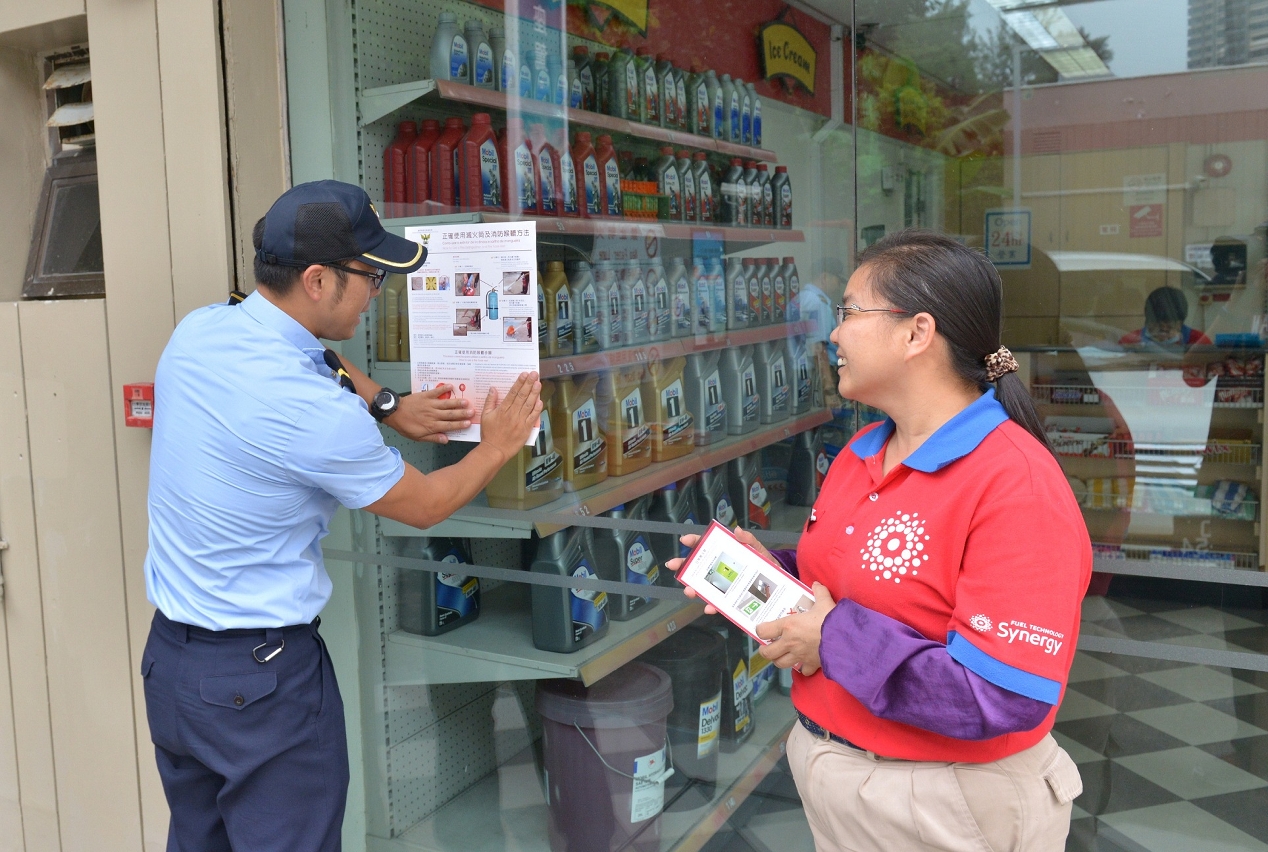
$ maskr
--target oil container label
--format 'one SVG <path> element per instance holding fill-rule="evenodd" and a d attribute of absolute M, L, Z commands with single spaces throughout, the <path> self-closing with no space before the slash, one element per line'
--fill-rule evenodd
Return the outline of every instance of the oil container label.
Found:
<path fill-rule="evenodd" d="M 777 275 L 772 279 L 773 293 L 773 304 L 774 314 L 773 319 L 777 322 L 783 322 L 786 316 L 786 305 L 787 297 L 785 283 L 782 275 Z"/>
<path fill-rule="evenodd" d="M 626 87 L 626 105 L 627 117 L 633 117 L 637 116 L 639 108 L 639 102 L 637 72 L 635 67 L 635 63 L 631 60 L 625 64 Z"/>
<path fill-rule="evenodd" d="M 751 117 L 751 106 L 748 98 L 746 96 L 743 100 L 741 110 L 741 136 L 743 143 L 748 144 L 751 140 L 751 132 L 752 128 Z"/>
<path fill-rule="evenodd" d="M 732 93 L 729 106 L 730 139 L 737 140 L 741 138 L 741 112 L 740 99 L 738 93 Z"/>
<path fill-rule="evenodd" d="M 648 121 L 658 121 L 660 102 L 657 80 L 653 66 L 648 65 L 644 72 L 644 85 L 645 97 L 644 102 L 645 114 Z"/>
<path fill-rule="evenodd" d="M 650 307 L 646 285 L 640 276 L 631 287 L 632 311 L 633 343 L 647 338 L 650 328 Z"/>
<path fill-rule="evenodd" d="M 766 490 L 760 478 L 754 480 L 750 485 L 748 497 L 749 504 L 748 511 L 750 522 L 758 524 L 763 530 L 769 528 L 769 513 L 772 507 Z"/>
<path fill-rule="evenodd" d="M 697 759 L 703 759 L 717 750 L 719 745 L 719 735 L 721 724 L 721 692 L 699 705 L 699 722 L 697 746 Z"/>
<path fill-rule="evenodd" d="M 760 283 L 764 317 L 773 317 L 774 313 L 774 294 L 773 283 L 769 277 L 762 277 Z"/>
<path fill-rule="evenodd" d="M 799 279 L 795 273 L 789 276 L 788 283 L 788 321 L 796 321 L 800 319 L 799 291 L 800 291 Z"/>
<path fill-rule="evenodd" d="M 502 205 L 502 193 L 500 183 L 500 170 L 498 153 L 495 143 L 491 140 L 487 140 L 480 145 L 480 160 L 482 205 L 497 207 Z"/>
<path fill-rule="evenodd" d="M 555 450 L 551 441 L 551 425 L 547 414 L 544 410 L 540 417 L 540 426 L 538 436 L 530 451 L 530 462 L 526 469 L 525 478 L 525 486 L 527 491 L 543 490 L 560 481 L 560 468 L 562 464 L 562 455 Z"/>
<path fill-rule="evenodd" d="M 748 315 L 751 323 L 755 323 L 760 322 L 761 316 L 761 292 L 760 281 L 756 276 L 747 281 L 748 307 Z"/>
<path fill-rule="evenodd" d="M 680 124 L 685 123 L 687 106 L 686 87 L 685 80 L 681 75 L 676 80 L 674 97 L 675 99 L 675 113 L 676 121 Z"/>
<path fill-rule="evenodd" d="M 561 351 L 572 349 L 573 325 L 573 319 L 571 315 L 571 301 L 569 292 L 566 287 L 561 287 L 557 292 L 555 298 L 555 341 Z"/>
<path fill-rule="evenodd" d="M 555 169 L 553 161 L 549 155 L 538 157 L 538 169 L 540 177 L 540 184 L 539 199 L 541 212 L 554 214 L 558 212 L 555 191 Z"/>
<path fill-rule="evenodd" d="M 554 102 L 559 105 L 563 105 L 568 98 L 569 87 L 566 74 L 560 74 L 556 80 L 554 90 Z"/>
<path fill-rule="evenodd" d="M 783 355 L 778 355 L 769 367 L 771 374 L 771 407 L 775 410 L 787 410 L 789 395 L 789 388 L 785 360 Z"/>
<path fill-rule="evenodd" d="M 695 276 L 696 301 L 698 313 L 697 332 L 707 332 L 711 330 L 711 305 L 712 301 L 708 278 L 703 274 Z"/>
<path fill-rule="evenodd" d="M 713 200 L 713 193 L 711 180 L 706 169 L 696 173 L 698 188 L 698 198 L 700 219 L 704 221 L 713 221 L 714 217 Z"/>
<path fill-rule="evenodd" d="M 464 37 L 460 35 L 455 35 L 451 44 L 450 57 L 450 79 L 466 80 L 468 76 L 468 46 Z"/>
<path fill-rule="evenodd" d="M 501 90 L 507 92 L 513 92 L 517 87 L 516 61 L 514 53 L 509 50 L 505 50 L 503 58 L 501 76 Z"/>
<path fill-rule="evenodd" d="M 796 380 L 798 409 L 801 410 L 809 406 L 811 394 L 811 384 L 808 358 L 802 353 L 798 353 L 796 368 Z"/>
<path fill-rule="evenodd" d="M 772 187 L 768 180 L 762 184 L 761 189 L 763 216 L 763 220 L 766 225 L 770 225 L 774 224 L 773 215 L 773 208 Z"/>
<path fill-rule="evenodd" d="M 691 333 L 691 305 L 690 284 L 686 278 L 679 278 L 674 286 L 673 303 L 673 321 L 675 330 L 679 335 Z"/>
<path fill-rule="evenodd" d="M 594 401 L 590 399 L 573 412 L 573 428 L 577 443 L 573 458 L 575 474 L 589 473 L 600 467 L 606 467 L 605 463 L 601 465 L 600 461 L 606 462 L 606 443 L 601 432 L 597 427 Z"/>
<path fill-rule="evenodd" d="M 519 65 L 518 84 L 519 93 L 521 97 L 527 98 L 532 97 L 533 75 L 529 66 L 526 62 Z"/>
<path fill-rule="evenodd" d="M 487 43 L 481 43 L 477 49 L 474 67 L 476 84 L 490 86 L 494 81 L 494 67 L 492 50 Z"/>
<path fill-rule="evenodd" d="M 731 674 L 734 715 L 733 733 L 739 735 L 750 723 L 750 704 L 751 690 L 747 662 L 741 659 Z"/>
<path fill-rule="evenodd" d="M 618 288 L 614 283 L 609 291 L 607 321 L 609 339 L 607 343 L 609 347 L 623 344 L 621 331 L 622 325 L 622 307 Z"/>
<path fill-rule="evenodd" d="M 542 101 L 546 101 L 550 100 L 551 94 L 551 85 L 549 71 L 543 67 L 538 70 L 535 76 L 534 95 L 535 99 Z"/>
<path fill-rule="evenodd" d="M 521 209 L 529 210 L 536 208 L 536 191 L 533 166 L 533 156 L 526 143 L 515 148 L 513 160 L 514 164 L 515 184 L 513 189 Z"/>
<path fill-rule="evenodd" d="M 709 124 L 709 104 L 707 87 L 702 80 L 697 87 L 695 102 L 696 108 L 696 119 L 697 127 L 702 130 L 707 129 Z"/>
<path fill-rule="evenodd" d="M 663 277 L 657 277 L 655 281 L 651 286 L 651 293 L 653 308 L 654 331 L 657 335 L 668 336 L 670 332 L 670 297 L 667 282 Z"/>
<path fill-rule="evenodd" d="M 744 404 L 742 412 L 742 421 L 757 420 L 759 400 L 757 393 L 754 368 L 750 365 L 742 372 L 742 387 L 744 399 Z"/>
<path fill-rule="evenodd" d="M 573 161 L 570 154 L 566 150 L 560 153 L 560 181 L 562 197 L 561 202 L 563 213 L 571 214 L 579 212 L 576 175 Z"/>
<path fill-rule="evenodd" d="M 582 319 L 581 320 L 582 338 L 581 342 L 583 349 L 598 345 L 599 323 L 597 304 L 597 299 L 593 283 L 587 283 L 581 294 Z"/>
<path fill-rule="evenodd" d="M 722 496 L 717 502 L 714 508 L 714 518 L 723 525 L 729 527 L 735 522 L 735 513 L 728 496 Z"/>
<path fill-rule="evenodd" d="M 816 485 L 821 488 L 830 467 L 830 461 L 825 451 L 820 450 L 817 454 L 815 462 L 816 474 Z"/>
<path fill-rule="evenodd" d="M 752 112 L 752 144 L 755 146 L 760 146 L 762 138 L 762 129 L 761 102 L 759 98 L 753 103 Z"/>
<path fill-rule="evenodd" d="M 715 370 L 705 379 L 705 405 L 704 428 L 709 432 L 725 430 L 726 405 L 722 398 L 719 372 Z"/>
<path fill-rule="evenodd" d="M 620 181 L 619 167 L 615 159 L 609 159 L 605 164 L 605 182 L 607 190 L 607 216 L 621 217 L 623 208 Z"/>
<path fill-rule="evenodd" d="M 739 324 L 746 324 L 749 316 L 749 299 L 747 285 L 743 277 L 737 276 L 731 283 L 733 310 L 736 319 Z"/>
<path fill-rule="evenodd" d="M 623 427 L 622 432 L 622 453 L 625 458 L 632 458 L 640 455 L 642 447 L 646 444 L 650 436 L 650 428 L 644 423 L 641 390 L 636 388 L 621 401 L 621 410 Z"/>
<path fill-rule="evenodd" d="M 672 165 L 662 174 L 662 184 L 659 191 L 668 197 L 670 218 L 678 218 L 680 215 L 682 200 L 680 182 L 677 172 Z"/>
<path fill-rule="evenodd" d="M 442 626 L 450 622 L 471 614 L 477 610 L 475 595 L 479 589 L 479 579 L 453 573 L 436 572 L 436 599 L 438 624 Z M 451 553 L 439 561 L 454 564 L 463 563 L 458 555 Z"/>
<path fill-rule="evenodd" d="M 779 219 L 778 226 L 786 228 L 791 227 L 792 219 L 791 187 L 786 183 L 780 187 L 780 196 L 778 204 L 779 214 Z"/>
<path fill-rule="evenodd" d="M 570 86 L 568 103 L 571 108 L 578 109 L 582 107 L 584 89 L 580 77 L 576 77 Z"/>
<path fill-rule="evenodd" d="M 583 176 L 586 208 L 588 213 L 595 216 L 602 215 L 600 184 L 597 162 L 593 156 L 587 156 L 583 162 Z"/>
<path fill-rule="evenodd" d="M 592 72 L 590 66 L 585 66 L 577 73 L 577 79 L 581 87 L 583 95 L 583 101 L 582 106 L 588 109 L 592 109 L 591 97 L 594 90 L 594 82 Z"/>
<path fill-rule="evenodd" d="M 714 138 L 721 138 L 724 134 L 722 129 L 724 126 L 724 108 L 722 91 L 719 89 L 715 92 L 713 104 L 714 121 L 712 130 Z"/>
<path fill-rule="evenodd" d="M 580 642 L 591 634 L 600 630 L 606 625 L 608 620 L 606 611 L 607 599 L 606 593 L 586 590 L 570 589 L 571 611 L 573 623 L 574 641 Z M 581 565 L 571 573 L 573 577 L 584 578 L 596 578 L 594 571 L 583 561 Z"/>
<path fill-rule="evenodd" d="M 696 183 L 693 175 L 688 168 L 682 175 L 683 193 L 683 203 L 684 215 L 688 221 L 695 221 L 697 216 L 697 198 Z"/>
<path fill-rule="evenodd" d="M 656 585 L 659 575 L 659 569 L 649 544 L 642 534 L 638 534 L 626 552 L 626 569 L 625 582 L 643 585 Z"/>
<path fill-rule="evenodd" d="M 690 439 L 690 431 L 694 417 L 686 407 L 681 380 L 676 380 L 661 391 L 661 405 L 666 420 L 660 425 L 662 442 L 666 446 Z"/>
<path fill-rule="evenodd" d="M 665 758 L 665 749 L 634 759 L 631 804 L 631 823 L 637 823 L 651 819 L 662 812 L 664 801 L 664 783 L 673 770 L 668 768 Z"/>

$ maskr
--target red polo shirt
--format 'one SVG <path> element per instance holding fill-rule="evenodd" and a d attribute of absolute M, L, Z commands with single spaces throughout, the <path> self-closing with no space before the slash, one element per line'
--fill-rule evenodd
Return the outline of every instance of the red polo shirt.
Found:
<path fill-rule="evenodd" d="M 1083 517 L 1058 462 L 1036 439 L 1010 419 L 990 390 L 942 427 L 903 462 L 882 475 L 884 449 L 894 428 L 891 420 L 863 429 L 834 461 L 799 543 L 797 564 L 804 583 L 822 582 L 837 600 L 845 598 L 907 624 L 928 639 L 945 643 L 949 654 L 966 668 L 997 686 L 1054 705 L 1054 709 L 1036 729 L 980 741 L 960 740 L 875 716 L 841 686 L 818 672 L 809 677 L 795 676 L 792 697 L 796 708 L 834 733 L 881 755 L 912 760 L 988 762 L 1033 746 L 1051 729 L 1077 643 L 1082 598 L 1091 575 L 1092 549 Z"/>

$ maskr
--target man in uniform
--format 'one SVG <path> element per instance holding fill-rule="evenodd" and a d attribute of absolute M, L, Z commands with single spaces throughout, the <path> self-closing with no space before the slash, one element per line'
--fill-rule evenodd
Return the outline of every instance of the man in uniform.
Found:
<path fill-rule="evenodd" d="M 175 330 L 158 364 L 149 495 L 149 548 L 145 568 L 149 599 L 157 608 L 141 663 L 152 742 L 171 813 L 168 848 L 172 852 L 310 852 L 338 850 L 349 776 L 343 706 L 329 656 L 318 632 L 319 614 L 332 593 L 319 545 L 338 506 L 367 510 L 419 528 L 433 526 L 474 497 L 527 439 L 541 411 L 537 374 L 522 374 L 502 400 L 491 390 L 481 417 L 482 440 L 460 463 L 423 475 L 382 440 L 376 420 L 415 440 L 443 440 L 443 432 L 469 424 L 471 414 L 462 400 L 441 400 L 442 392 L 402 396 L 379 386 L 318 342 L 350 339 L 387 273 L 409 273 L 423 265 L 424 247 L 385 232 L 364 191 L 349 184 L 325 181 L 298 185 L 281 196 L 254 230 L 256 291 L 239 304 L 216 305 L 193 312 Z"/>

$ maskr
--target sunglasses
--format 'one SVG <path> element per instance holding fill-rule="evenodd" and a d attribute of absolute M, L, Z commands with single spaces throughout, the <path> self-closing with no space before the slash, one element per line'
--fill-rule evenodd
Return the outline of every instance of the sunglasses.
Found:
<path fill-rule="evenodd" d="M 326 267 L 361 276 L 368 278 L 373 289 L 377 292 L 381 289 L 384 281 L 388 273 L 383 270 L 378 270 L 371 272 L 364 271 L 341 265 L 332 263 L 330 264 L 322 264 Z"/>

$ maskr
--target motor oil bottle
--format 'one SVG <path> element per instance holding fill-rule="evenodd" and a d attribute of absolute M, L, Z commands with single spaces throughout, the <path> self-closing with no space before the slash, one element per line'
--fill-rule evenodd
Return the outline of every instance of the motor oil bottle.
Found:
<path fill-rule="evenodd" d="M 593 67 L 593 62 L 589 54 L 588 46 L 576 45 L 572 49 L 576 77 L 581 87 L 581 101 L 580 108 L 594 112 L 596 108 L 596 91 Z"/>
<path fill-rule="evenodd" d="M 621 275 L 620 282 L 623 297 L 630 309 L 623 316 L 625 323 L 623 337 L 627 345 L 639 345 L 650 341 L 652 306 L 650 295 L 641 264 L 636 260 L 632 259 L 625 262 Z"/>
<path fill-rule="evenodd" d="M 743 184 L 741 194 L 741 202 L 744 207 L 743 217 L 747 225 L 753 227 L 760 227 L 762 223 L 761 202 L 761 192 L 756 161 L 746 160 L 744 164 Z"/>
<path fill-rule="evenodd" d="M 830 464 L 819 429 L 805 430 L 794 437 L 789 469 L 786 501 L 789 505 L 804 506 L 812 506 L 817 498 Z"/>
<path fill-rule="evenodd" d="M 547 140 L 545 129 L 543 125 L 535 123 L 530 128 L 529 139 L 533 170 L 536 177 L 536 197 L 539 216 L 560 216 L 561 183 L 558 151 Z"/>
<path fill-rule="evenodd" d="M 566 63 L 566 75 L 568 88 L 567 103 L 569 109 L 578 110 L 583 108 L 584 98 L 584 92 L 582 82 L 578 75 L 575 59 L 569 59 Z"/>
<path fill-rule="evenodd" d="M 782 323 L 787 320 L 787 284 L 784 269 L 779 258 L 768 258 L 767 262 L 772 282 L 773 310 L 772 322 Z"/>
<path fill-rule="evenodd" d="M 726 135 L 725 128 L 725 110 L 724 93 L 720 82 L 714 70 L 708 69 L 705 75 L 705 81 L 709 105 L 709 120 L 708 135 L 715 139 L 724 139 Z"/>
<path fill-rule="evenodd" d="M 678 150 L 675 165 L 682 191 L 683 202 L 682 207 L 682 220 L 689 222 L 697 222 L 698 210 L 698 197 L 695 176 L 692 166 L 691 152 L 686 150 Z"/>
<path fill-rule="evenodd" d="M 430 151 L 441 132 L 439 121 L 432 118 L 421 121 L 419 132 L 406 150 L 406 202 L 418 204 L 427 201 L 430 196 Z"/>
<path fill-rule="evenodd" d="M 581 215 L 587 218 L 604 215 L 603 197 L 598 162 L 591 140 L 591 134 L 585 130 L 576 133 L 572 154 L 572 158 L 579 184 L 579 201 L 583 201 L 581 208 Z"/>
<path fill-rule="evenodd" d="M 809 411 L 812 405 L 813 388 L 810 359 L 804 336 L 793 336 L 786 339 L 786 361 L 790 374 L 789 416 L 798 416 Z"/>
<path fill-rule="evenodd" d="M 743 258 L 742 265 L 748 299 L 748 320 L 750 327 L 762 324 L 761 288 L 755 258 Z"/>
<path fill-rule="evenodd" d="M 592 65 L 592 72 L 594 77 L 595 91 L 595 111 L 605 114 L 611 114 L 610 103 L 610 77 L 609 73 L 611 56 L 609 52 L 599 51 L 595 55 Z"/>
<path fill-rule="evenodd" d="M 432 147 L 430 160 L 431 164 L 431 178 L 429 186 L 431 200 L 446 205 L 458 206 L 460 202 L 460 191 L 459 146 L 467 131 L 466 125 L 460 117 L 448 117 L 445 121 L 443 131 Z"/>
<path fill-rule="evenodd" d="M 384 181 L 385 201 L 406 203 L 408 182 L 407 165 L 407 153 L 410 146 L 418 135 L 417 123 L 412 120 L 399 123 L 396 138 L 384 149 Z"/>
<path fill-rule="evenodd" d="M 642 364 L 630 367 L 613 369 L 600 374 L 596 395 L 600 421 L 607 441 L 608 471 L 610 476 L 622 476 L 645 468 L 651 462 L 651 429 L 647 422 L 642 390 L 644 371 Z"/>
<path fill-rule="evenodd" d="M 668 273 L 669 287 L 672 305 L 671 332 L 673 337 L 691 336 L 693 329 L 691 280 L 683 258 L 675 257 L 671 261 Z"/>
<path fill-rule="evenodd" d="M 735 752 L 751 735 L 754 729 L 751 701 L 751 689 L 748 675 L 749 665 L 748 647 L 751 640 L 744 632 L 720 615 L 703 616 L 695 624 L 704 629 L 712 630 L 722 637 L 726 650 L 720 735 L 722 752 Z"/>
<path fill-rule="evenodd" d="M 726 276 L 727 288 L 727 328 L 731 330 L 745 328 L 749 326 L 749 310 L 748 287 L 745 264 L 746 260 L 732 257 L 727 259 Z"/>
<path fill-rule="evenodd" d="M 518 65 L 518 71 L 516 75 L 516 82 L 519 96 L 523 99 L 533 99 L 535 79 L 532 66 L 534 49 L 531 45 L 527 47 L 521 40 L 520 45 L 520 51 L 517 57 Z"/>
<path fill-rule="evenodd" d="M 600 349 L 613 349 L 627 344 L 624 334 L 626 304 L 615 267 L 611 261 L 599 261 L 594 267 L 594 279 L 599 315 L 598 336 Z"/>
<path fill-rule="evenodd" d="M 598 351 L 600 347 L 600 309 L 598 297 L 590 264 L 584 261 L 577 261 L 572 264 L 569 280 L 573 313 L 573 354 L 583 354 Z"/>
<path fill-rule="evenodd" d="M 711 520 L 716 520 L 725 527 L 730 528 L 734 525 L 736 516 L 731 501 L 726 466 L 702 469 L 697 475 L 697 502 L 699 515 L 702 523 L 706 523 Z"/>
<path fill-rule="evenodd" d="M 759 162 L 756 166 L 761 210 L 761 226 L 769 228 L 775 227 L 773 191 L 767 164 Z M 756 217 L 754 217 L 754 224 L 757 224 Z"/>
<path fill-rule="evenodd" d="M 744 169 L 742 159 L 738 158 L 731 158 L 730 165 L 722 179 L 719 189 L 719 203 L 718 222 L 729 225 L 742 226 L 748 224 L 745 218 L 747 187 L 743 180 Z"/>
<path fill-rule="evenodd" d="M 782 272 L 787 290 L 787 303 L 786 315 L 789 322 L 800 321 L 800 307 L 799 303 L 800 283 L 794 257 L 786 256 L 783 260 Z"/>
<path fill-rule="evenodd" d="M 477 20 L 470 20 L 465 24 L 464 32 L 470 54 L 470 85 L 492 90 L 496 87 L 494 55 L 490 44 L 486 36 L 482 23 Z"/>
<path fill-rule="evenodd" d="M 657 585 L 661 571 L 651 547 L 648 533 L 634 530 L 612 529 L 594 529 L 592 533 L 597 575 L 602 579 L 640 585 Z M 614 594 L 608 596 L 608 614 L 613 621 L 625 621 L 655 605 L 656 599 L 634 595 Z M 646 520 L 651 495 L 645 495 L 630 503 L 623 504 L 603 513 L 603 517 L 617 519 Z"/>
<path fill-rule="evenodd" d="M 690 122 L 688 111 L 688 96 L 687 92 L 688 80 L 687 73 L 684 69 L 674 66 L 675 82 L 675 106 L 677 113 L 677 128 L 684 132 L 689 132 Z"/>
<path fill-rule="evenodd" d="M 515 92 L 517 88 L 517 64 L 514 51 L 507 49 L 505 29 L 499 26 L 491 26 L 488 32 L 489 42 L 493 55 L 495 90 L 503 92 Z"/>
<path fill-rule="evenodd" d="M 751 107 L 752 133 L 751 144 L 755 147 L 760 147 L 762 143 L 762 102 L 753 83 L 748 83 L 747 87 L 750 93 Z"/>
<path fill-rule="evenodd" d="M 780 165 L 775 167 L 775 174 L 771 181 L 771 188 L 773 208 L 774 226 L 779 229 L 792 229 L 792 201 L 791 182 L 788 175 L 787 166 Z"/>
<path fill-rule="evenodd" d="M 607 593 L 539 585 L 533 585 L 531 589 L 533 637 L 534 646 L 540 650 L 561 653 L 573 652 L 603 637 L 609 630 L 608 601 Z M 588 528 L 572 527 L 542 538 L 538 541 L 535 555 L 530 567 L 531 571 L 555 576 L 597 578 L 595 559 L 590 544 L 590 534 Z"/>
<path fill-rule="evenodd" d="M 612 143 L 611 135 L 603 134 L 598 137 L 595 153 L 599 176 L 602 215 L 620 219 L 623 215 L 623 207 L 621 187 L 621 176 L 618 157 Z"/>
<path fill-rule="evenodd" d="M 470 55 L 467 41 L 459 31 L 456 16 L 451 13 L 441 13 L 438 18 L 438 27 L 432 43 L 430 58 L 430 75 L 435 80 L 454 80 L 465 83 L 470 81 Z"/>
<path fill-rule="evenodd" d="M 436 572 L 402 568 L 398 573 L 398 623 L 402 631 L 428 636 L 440 635 L 475 620 L 480 612 L 480 579 L 452 572 Z M 445 538 L 409 538 L 402 550 L 402 556 L 456 565 L 474 563 L 466 540 Z"/>
<path fill-rule="evenodd" d="M 552 73 L 549 63 L 547 47 L 540 42 L 534 47 L 533 70 L 533 98 L 538 101 L 551 102 L 553 98 L 556 77 Z"/>
<path fill-rule="evenodd" d="M 723 397 L 719 364 L 722 352 L 715 350 L 703 353 L 694 353 L 687 355 L 684 371 L 684 384 L 688 408 L 692 413 L 695 420 L 694 442 L 698 446 L 708 445 L 725 437 L 727 433 L 726 404 Z"/>
<path fill-rule="evenodd" d="M 723 103 L 721 121 L 721 136 L 717 137 L 725 141 L 731 141 L 738 142 L 740 126 L 740 102 L 731 75 L 723 73 L 718 80 Z M 732 133 L 732 125 L 733 121 L 735 130 L 734 139 Z M 734 115 L 731 114 L 734 107 Z"/>
<path fill-rule="evenodd" d="M 673 65 L 664 53 L 657 55 L 655 65 L 656 84 L 661 97 L 661 108 L 658 122 L 660 126 L 674 129 L 678 128 L 678 107 L 676 94 L 677 78 Z"/>
<path fill-rule="evenodd" d="M 568 217 L 578 217 L 582 215 L 582 199 L 580 198 L 575 163 L 567 145 L 566 131 L 561 127 L 557 133 L 556 142 L 553 146 L 558 156 L 558 178 L 560 215 Z"/>
<path fill-rule="evenodd" d="M 541 332 L 547 341 L 547 357 L 575 354 L 572 294 L 562 261 L 547 261 L 545 273 L 540 281 L 539 288 L 544 294 L 546 313 L 545 326 Z"/>
<path fill-rule="evenodd" d="M 526 134 L 522 118 L 508 117 L 499 155 L 503 185 L 507 191 L 506 201 L 508 212 L 514 215 L 539 215 L 538 193 L 540 186 L 540 177 L 537 166 L 538 157 L 531 138 Z"/>
<path fill-rule="evenodd" d="M 634 55 L 627 49 L 623 48 L 614 53 L 608 65 L 607 77 L 609 114 L 626 120 L 640 120 L 638 73 Z"/>
<path fill-rule="evenodd" d="M 460 153 L 459 186 L 461 197 L 460 206 L 468 210 L 501 212 L 504 203 L 500 163 L 496 137 L 491 124 L 491 116 L 487 113 L 475 113 L 472 125 L 458 147 Z"/>
<path fill-rule="evenodd" d="M 692 303 L 692 326 L 696 335 L 707 335 L 712 333 L 714 325 L 713 318 L 713 295 L 711 290 L 707 259 L 702 257 L 694 257 L 691 273 Z"/>
<path fill-rule="evenodd" d="M 566 68 L 566 63 L 561 62 L 553 53 L 548 59 L 547 64 L 548 73 L 550 77 L 552 88 L 551 100 L 554 104 L 562 106 L 568 102 L 569 94 L 569 80 Z"/>
<path fill-rule="evenodd" d="M 650 321 L 649 339 L 653 341 L 669 340 L 673 334 L 671 294 L 663 265 L 658 257 L 646 263 L 644 270 L 644 278 L 647 288 L 651 309 L 649 317 Z"/>
<path fill-rule="evenodd" d="M 728 472 L 733 506 L 737 514 L 737 523 L 744 529 L 770 529 L 770 519 L 771 503 L 761 475 L 760 450 L 730 461 Z"/>
<path fill-rule="evenodd" d="M 752 103 L 748 85 L 742 79 L 736 78 L 734 84 L 740 99 L 740 142 L 745 145 L 751 145 L 752 134 L 751 107 Z"/>
<path fill-rule="evenodd" d="M 539 433 L 533 445 L 523 448 L 502 467 L 486 488 L 486 495 L 489 505 L 496 508 L 525 510 L 537 507 L 556 499 L 563 493 L 562 469 L 563 458 L 554 445 L 550 407 L 555 385 L 549 381 L 543 381 L 541 393 L 543 408 L 540 416 Z"/>
<path fill-rule="evenodd" d="M 658 85 L 654 58 L 649 48 L 640 46 L 635 52 L 634 64 L 638 89 L 637 113 L 632 113 L 629 118 L 647 124 L 660 125 L 661 98 Z"/>
<path fill-rule="evenodd" d="M 723 397 L 726 406 L 727 422 L 727 433 L 731 435 L 745 434 L 757 428 L 759 421 L 759 399 L 757 389 L 757 378 L 750 346 L 724 349 L 720 363 Z"/>
<path fill-rule="evenodd" d="M 726 329 L 727 305 L 727 295 L 726 286 L 721 257 L 715 257 L 710 259 L 707 265 L 707 272 L 712 299 L 711 330 L 714 335 L 722 335 Z"/>
<path fill-rule="evenodd" d="M 563 459 L 564 488 L 568 491 L 577 491 L 605 480 L 608 476 L 607 451 L 606 442 L 598 415 L 595 395 L 599 375 L 592 374 L 575 379 L 556 379 L 556 392 L 552 400 L 552 422 L 557 424 Z"/>
<path fill-rule="evenodd" d="M 761 324 L 769 324 L 774 322 L 774 288 L 770 266 L 767 258 L 757 258 L 755 265 L 757 272 L 761 297 Z"/>
<path fill-rule="evenodd" d="M 773 423 L 786 419 L 788 415 L 790 390 L 789 373 L 784 344 L 778 341 L 774 342 L 763 341 L 756 344 L 753 357 L 758 381 L 759 407 L 759 422 L 763 424 Z"/>
<path fill-rule="evenodd" d="M 697 484 L 692 476 L 679 481 L 671 483 L 651 493 L 652 501 L 648 514 L 649 520 L 682 525 L 694 525 L 702 522 L 697 513 L 695 493 Z M 671 533 L 652 533 L 650 537 L 654 554 L 659 565 L 664 567 L 669 559 L 687 556 L 691 550 L 679 542 L 679 535 Z M 677 584 L 676 578 L 668 569 L 660 572 L 661 585 L 672 586 Z"/>
<path fill-rule="evenodd" d="M 680 221 L 683 216 L 681 184 L 672 147 L 663 145 L 659 150 L 661 155 L 654 165 L 653 170 L 657 184 L 657 192 L 667 197 L 668 201 L 668 214 L 670 220 Z"/>
<path fill-rule="evenodd" d="M 693 157 L 692 170 L 695 180 L 698 200 L 696 221 L 703 223 L 710 223 L 714 221 L 716 214 L 717 201 L 714 184 L 705 152 L 696 152 Z"/>
<path fill-rule="evenodd" d="M 549 336 L 547 324 L 547 316 L 546 301 L 543 288 L 539 286 L 537 290 L 537 336 L 540 358 L 548 357 Z M 539 266 L 539 283 L 544 273 L 544 269 Z"/>
<path fill-rule="evenodd" d="M 684 358 L 679 357 L 663 361 L 649 362 L 642 388 L 642 396 L 647 409 L 647 420 L 651 430 L 652 461 L 659 462 L 689 454 L 694 446 L 694 419 L 686 403 L 683 381 Z"/>

